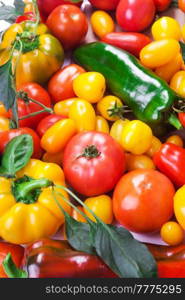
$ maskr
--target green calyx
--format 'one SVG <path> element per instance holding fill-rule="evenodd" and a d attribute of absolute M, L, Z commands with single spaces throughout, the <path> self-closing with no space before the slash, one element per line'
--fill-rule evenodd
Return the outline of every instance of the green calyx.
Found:
<path fill-rule="evenodd" d="M 22 53 L 26 53 L 32 51 L 36 49 L 38 49 L 39 45 L 39 36 L 32 33 L 28 31 L 26 31 L 22 33 L 17 35 L 16 39 L 14 43 L 14 48 L 22 52 Z"/>
<path fill-rule="evenodd" d="M 37 200 L 42 191 L 42 188 L 45 188 L 53 185 L 53 183 L 47 179 L 43 178 L 44 179 L 34 179 L 30 177 L 25 175 L 25 176 L 19 179 L 18 179 L 12 183 L 12 193 L 14 196 L 16 200 L 16 202 L 21 202 L 25 204 L 32 204 L 36 202 L 37 202 Z"/>
<path fill-rule="evenodd" d="M 116 116 L 122 119 L 124 119 L 124 114 L 132 111 L 127 107 L 129 106 L 119 106 L 117 102 L 115 100 L 115 102 L 114 106 L 107 110 L 109 116 L 112 117 Z"/>
<path fill-rule="evenodd" d="M 91 146 L 87 146 L 84 150 L 84 152 L 77 158 L 83 157 L 87 158 L 89 160 L 93 158 L 95 158 L 101 155 L 101 151 L 100 153 L 99 151 L 96 147 L 95 145 L 89 145 Z"/>

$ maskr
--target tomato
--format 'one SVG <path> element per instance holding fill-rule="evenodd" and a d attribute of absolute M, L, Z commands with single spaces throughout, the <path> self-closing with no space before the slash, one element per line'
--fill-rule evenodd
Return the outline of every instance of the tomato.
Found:
<path fill-rule="evenodd" d="M 3 103 L 1 101 L 0 103 L 0 116 L 2 116 L 8 118 L 10 117 L 10 112 L 6 110 L 6 109 Z"/>
<path fill-rule="evenodd" d="M 91 25 L 94 33 L 100 38 L 104 36 L 104 35 L 112 32 L 115 30 L 115 26 L 114 22 L 112 18 L 109 14 L 104 11 L 95 11 L 91 16 Z"/>
<path fill-rule="evenodd" d="M 110 135 L 122 146 L 122 136 L 124 128 L 130 121 L 128 119 L 122 120 L 121 119 L 116 121 L 115 121 L 112 126 L 110 131 Z"/>
<path fill-rule="evenodd" d="M 120 119 L 123 115 L 123 104 L 121 100 L 117 97 L 112 95 L 107 95 L 109 96 L 106 96 L 99 101 L 97 105 L 97 110 L 99 114 L 109 121 L 115 121 Z"/>
<path fill-rule="evenodd" d="M 95 7 L 102 10 L 115 10 L 120 0 L 90 0 L 90 3 Z"/>
<path fill-rule="evenodd" d="M 130 171 L 138 169 L 155 169 L 155 166 L 152 159 L 145 155 L 139 155 L 127 154 L 126 157 L 126 168 L 129 172 Z"/>
<path fill-rule="evenodd" d="M 179 113 L 178 116 L 179 119 L 183 127 L 185 127 L 185 113 L 181 112 L 183 113 Z"/>
<path fill-rule="evenodd" d="M 59 102 L 55 104 L 54 109 L 55 114 L 61 115 L 67 117 L 68 119 L 69 115 L 70 108 L 75 101 L 79 99 L 80 98 L 72 98 L 70 99 L 64 100 Z"/>
<path fill-rule="evenodd" d="M 4 152 L 5 148 L 9 141 L 13 139 L 14 137 L 19 136 L 23 134 L 28 134 L 32 136 L 34 145 L 34 151 L 32 157 L 35 158 L 40 158 L 42 153 L 42 151 L 40 145 L 40 139 L 38 135 L 30 128 L 20 128 L 18 129 L 13 129 L 5 131 L 0 132 L 0 142 L 1 140 L 0 147 L 0 154 L 2 154 Z"/>
<path fill-rule="evenodd" d="M 75 97 L 75 94 L 73 90 L 73 80 L 79 75 L 85 72 L 85 70 L 81 67 L 75 64 L 71 64 L 56 72 L 50 80 L 48 86 L 48 90 L 51 96 L 54 103 L 70 98 Z"/>
<path fill-rule="evenodd" d="M 116 186 L 113 196 L 113 210 L 117 221 L 126 228 L 134 232 L 139 232 L 141 233 L 158 231 L 164 223 L 168 221 L 172 217 L 173 213 L 173 199 L 175 192 L 174 186 L 171 182 L 166 176 L 159 172 L 155 170 L 140 169 L 132 171 L 122 177 Z"/>
<path fill-rule="evenodd" d="M 153 0 L 120 0 L 120 1 L 117 7 L 116 14 L 116 18 L 118 23 L 122 28 L 124 30 L 134 32 L 138 32 L 142 31 L 148 27 L 151 23 L 152 22 L 155 15 L 155 6 Z"/>
<path fill-rule="evenodd" d="M 109 133 L 109 125 L 106 119 L 101 116 L 96 116 L 96 126 L 95 130 L 99 132 L 102 132 L 110 134 Z"/>
<path fill-rule="evenodd" d="M 86 219 L 78 212 L 77 211 L 77 210 L 73 208 L 72 211 L 71 215 L 73 219 L 74 218 L 76 221 L 86 223 Z M 84 210 L 82 206 L 77 206 L 78 210 L 79 210 L 83 213 L 85 214 Z"/>
<path fill-rule="evenodd" d="M 18 89 L 18 92 L 22 94 L 23 97 L 19 98 L 18 101 L 18 114 L 19 118 L 21 118 L 33 113 L 43 110 L 43 109 L 44 108 L 28 99 L 30 98 L 39 102 L 44 105 L 48 108 L 51 108 L 51 100 L 49 95 L 47 91 L 37 83 L 27 83 L 23 85 Z M 36 128 L 41 119 L 48 115 L 49 114 L 45 112 L 35 116 L 24 119 L 19 122 L 20 127 L 25 127 Z"/>
<path fill-rule="evenodd" d="M 181 9 L 184 13 L 185 11 L 185 0 L 178 0 L 178 5 L 179 9 Z"/>
<path fill-rule="evenodd" d="M 11 120 L 5 117 L 0 115 L 0 131 L 5 131 L 10 129 L 11 125 Z"/>
<path fill-rule="evenodd" d="M 162 226 L 160 233 L 162 240 L 168 244 L 169 245 L 173 246 L 178 245 L 182 243 L 184 238 L 184 232 L 181 226 L 176 222 L 171 221 L 166 223 Z"/>
<path fill-rule="evenodd" d="M 43 156 L 42 159 L 42 161 L 52 163 L 59 164 L 57 165 L 62 166 L 63 160 L 63 153 L 59 152 L 60 153 L 54 153 L 54 154 L 46 152 Z"/>
<path fill-rule="evenodd" d="M 73 137 L 67 145 L 64 151 L 63 166 L 65 176 L 70 185 L 78 192 L 86 196 L 91 196 L 89 197 L 100 195 L 108 192 L 112 190 L 124 172 L 125 170 L 125 155 L 123 150 L 119 144 L 111 137 L 107 134 L 93 131 L 86 132 L 80 133 Z"/>
<path fill-rule="evenodd" d="M 169 39 L 169 38 L 172 39 L 180 40 L 181 38 L 181 29 L 180 25 L 176 19 L 169 17 L 164 16 L 166 17 L 159 18 L 152 26 L 152 33 L 154 40 Z"/>
<path fill-rule="evenodd" d="M 27 20 L 35 22 L 35 18 L 33 12 L 29 11 L 31 12 L 27 12 L 23 14 L 25 15 L 21 15 L 17 17 L 15 23 L 21 23 L 25 21 L 29 21 Z"/>
<path fill-rule="evenodd" d="M 75 47 L 81 42 L 82 42 L 86 35 L 88 30 L 88 24 L 86 16 L 79 8 L 73 5 L 61 5 L 54 9 L 54 10 L 49 16 L 46 24 L 53 34 L 56 37 L 60 40 L 63 46 L 66 50 L 71 49 Z"/>
<path fill-rule="evenodd" d="M 172 78 L 170 82 L 170 86 L 176 93 L 182 97 L 185 97 L 185 71 L 178 71 Z"/>
<path fill-rule="evenodd" d="M 150 156 L 148 157 L 153 157 L 156 152 L 158 152 L 162 145 L 161 141 L 156 137 L 154 136 L 153 135 L 151 145 L 149 149 L 147 150 L 146 155 Z"/>
<path fill-rule="evenodd" d="M 180 136 L 176 135 L 173 135 L 169 137 L 166 141 L 167 143 L 171 143 L 176 145 L 180 147 L 183 147 L 183 143 L 184 145 L 182 138 Z"/>
<path fill-rule="evenodd" d="M 37 133 L 38 133 L 41 138 L 47 130 L 53 125 L 60 120 L 67 118 L 64 116 L 52 114 L 46 117 L 41 120 L 37 127 Z"/>
<path fill-rule="evenodd" d="M 154 3 L 156 7 L 156 10 L 159 12 L 165 11 L 170 5 L 172 1 L 173 0 L 154 0 Z"/>

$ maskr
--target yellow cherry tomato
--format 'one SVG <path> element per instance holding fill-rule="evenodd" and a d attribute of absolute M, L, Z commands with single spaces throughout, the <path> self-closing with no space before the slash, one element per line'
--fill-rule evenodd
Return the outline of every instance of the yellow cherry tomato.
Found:
<path fill-rule="evenodd" d="M 91 25 L 94 33 L 100 38 L 107 34 L 112 32 L 115 30 L 115 26 L 114 22 L 112 18 L 109 14 L 104 11 L 98 10 L 100 11 L 95 11 L 92 15 L 90 21 L 91 21 Z"/>
<path fill-rule="evenodd" d="M 153 137 L 151 128 L 146 124 L 143 122 L 139 120 L 135 120 L 131 121 L 124 127 L 122 135 L 122 145 L 125 150 L 132 153 L 133 154 L 140 155 L 144 153 L 151 147 L 152 141 L 152 137 Z"/>
<path fill-rule="evenodd" d="M 64 100 L 59 102 L 54 105 L 54 110 L 55 114 L 64 116 L 69 117 L 69 112 L 70 108 L 75 101 L 79 99 L 80 98 L 69 98 L 71 99 Z"/>
<path fill-rule="evenodd" d="M 105 133 L 109 133 L 109 125 L 106 119 L 101 116 L 96 116 L 96 131 Z"/>
<path fill-rule="evenodd" d="M 130 171 L 138 169 L 155 169 L 155 166 L 152 159 L 145 155 L 141 155 L 127 154 L 126 157 L 126 167 L 128 171 Z"/>
<path fill-rule="evenodd" d="M 180 47 L 179 42 L 173 39 L 164 39 L 162 40 L 152 42 L 143 48 L 140 53 L 140 57 L 141 63 L 145 66 L 149 68 L 156 68 L 166 64 L 176 57 L 180 51 Z"/>
<path fill-rule="evenodd" d="M 146 155 L 152 158 L 156 152 L 158 152 L 162 145 L 161 141 L 156 137 L 154 135 L 152 138 L 152 142 L 150 147 L 146 153 Z"/>
<path fill-rule="evenodd" d="M 162 240 L 169 245 L 173 246 L 178 245 L 182 243 L 184 238 L 184 232 L 182 228 L 178 223 L 173 221 L 170 221 L 166 223 L 162 226 L 160 233 Z"/>
<path fill-rule="evenodd" d="M 46 131 L 42 137 L 41 142 L 41 146 L 46 152 L 53 153 L 57 153 L 63 150 L 67 143 L 71 138 L 77 132 L 77 128 L 74 121 L 70 119 L 64 119 L 57 122 Z"/>
<path fill-rule="evenodd" d="M 115 121 L 120 119 L 123 114 L 123 104 L 121 100 L 118 97 L 110 95 L 105 97 L 97 103 L 97 110 L 100 114 L 102 116 L 107 120 L 111 121 Z"/>
<path fill-rule="evenodd" d="M 174 91 L 180 95 L 180 96 L 185 97 L 185 71 L 180 71 L 176 73 L 172 78 L 170 82 L 170 86 Z"/>
<path fill-rule="evenodd" d="M 71 212 L 72 219 L 73 217 L 76 221 L 86 223 L 86 219 L 77 211 L 78 210 L 72 209 L 72 214 Z M 85 214 L 84 210 L 82 206 L 77 206 L 78 209 Z"/>
<path fill-rule="evenodd" d="M 100 73 L 96 72 L 85 72 L 76 77 L 73 82 L 73 89 L 77 97 L 81 98 L 91 103 L 95 103 L 102 99 L 103 96 L 106 88 L 106 84 L 104 76 Z"/>
<path fill-rule="evenodd" d="M 182 68 L 183 64 L 182 54 L 180 53 L 179 53 L 176 58 L 171 61 L 168 63 L 155 69 L 155 73 L 160 77 L 165 80 L 165 81 L 170 82 L 170 81 L 174 75 L 176 73 Z"/>
<path fill-rule="evenodd" d="M 174 210 L 175 216 L 177 220 L 177 221 L 181 226 L 184 230 L 185 228 L 185 185 L 178 189 L 174 197 Z"/>
<path fill-rule="evenodd" d="M 87 198 L 84 203 L 104 222 L 107 224 L 111 224 L 113 220 L 113 215 L 112 200 L 109 196 L 105 195 L 103 195 L 99 196 L 90 198 Z M 93 221 L 95 222 L 96 220 L 88 210 L 88 209 L 84 207 L 85 214 Z"/>
<path fill-rule="evenodd" d="M 79 99 L 75 101 L 70 108 L 69 113 L 69 118 L 73 120 L 74 120 L 78 132 L 95 130 L 96 126 L 96 116 L 95 111 L 93 107 L 90 103 L 85 100 L 81 99 Z"/>
<path fill-rule="evenodd" d="M 177 135 L 172 135 L 174 136 L 170 136 L 166 141 L 167 142 L 174 144 L 178 146 L 183 147 L 183 143 L 184 145 L 182 138 L 181 137 Z"/>
<path fill-rule="evenodd" d="M 183 25 L 182 29 L 181 29 L 183 41 L 185 41 L 185 25 Z"/>
<path fill-rule="evenodd" d="M 55 163 L 61 166 L 63 162 L 63 154 L 62 152 L 51 154 L 53 153 L 49 153 L 47 152 L 43 155 L 42 160 L 42 161 L 51 163 Z"/>
<path fill-rule="evenodd" d="M 178 21 L 173 18 L 167 16 L 159 18 L 156 22 L 155 21 L 152 27 L 152 33 L 154 40 L 171 39 L 180 40 L 182 35 L 181 30 L 180 23 L 179 25 Z"/>
<path fill-rule="evenodd" d="M 122 135 L 124 127 L 131 121 L 127 120 L 129 119 L 121 120 L 122 119 L 115 121 L 112 126 L 110 131 L 110 135 L 120 144 L 122 145 Z"/>
<path fill-rule="evenodd" d="M 8 118 L 10 115 L 8 111 L 6 109 L 3 103 L 1 101 L 0 104 L 0 116 L 2 116 Z"/>
<path fill-rule="evenodd" d="M 10 119 L 9 119 L 5 117 L 0 115 L 0 131 L 5 131 L 10 129 Z"/>

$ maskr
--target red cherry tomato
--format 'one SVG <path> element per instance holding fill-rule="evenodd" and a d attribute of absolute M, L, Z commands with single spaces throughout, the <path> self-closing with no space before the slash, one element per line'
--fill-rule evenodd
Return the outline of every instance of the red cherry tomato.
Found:
<path fill-rule="evenodd" d="M 145 29 L 150 25 L 155 15 L 155 11 L 156 9 L 153 0 L 121 0 L 118 5 L 117 7 L 116 14 L 116 18 L 118 23 L 122 28 L 122 29 L 126 31 L 137 32 L 143 31 Z"/>
<path fill-rule="evenodd" d="M 115 217 L 118 222 L 129 230 L 142 233 L 147 232 L 152 232 L 160 230 L 161 226 L 171 218 L 173 214 L 173 197 L 175 193 L 174 187 L 170 180 L 164 175 L 158 171 L 146 169 L 142 169 L 138 170 L 135 170 L 128 173 L 120 179 L 114 191 L 113 200 L 113 209 Z"/>
<path fill-rule="evenodd" d="M 125 156 L 124 152 L 122 148 L 112 137 L 107 134 L 93 131 L 89 131 L 80 133 L 73 137 L 67 145 L 64 152 L 63 164 L 64 172 L 66 178 L 72 187 L 78 192 L 86 196 L 92 196 L 101 195 L 108 192 L 112 190 L 124 172 L 125 170 Z"/>
<path fill-rule="evenodd" d="M 179 113 L 178 116 L 179 119 L 183 127 L 185 127 L 185 113 L 181 112 L 183 113 Z"/>
<path fill-rule="evenodd" d="M 156 7 L 156 10 L 160 12 L 165 11 L 170 5 L 172 1 L 173 0 L 154 0 L 154 3 Z"/>
<path fill-rule="evenodd" d="M 90 0 L 90 3 L 95 7 L 101 10 L 115 10 L 120 0 Z"/>
<path fill-rule="evenodd" d="M 37 127 L 37 133 L 38 133 L 41 138 L 47 130 L 48 129 L 53 125 L 60 120 L 67 118 L 64 116 L 52 114 L 46 117 L 41 120 Z"/>
<path fill-rule="evenodd" d="M 50 80 L 48 86 L 48 90 L 52 98 L 53 102 L 59 102 L 59 101 L 75 97 L 75 94 L 73 90 L 73 80 L 79 75 L 85 72 L 85 70 L 81 67 L 75 64 L 72 64 L 67 66 L 55 73 L 53 77 Z"/>
<path fill-rule="evenodd" d="M 82 42 L 85 37 L 88 30 L 88 24 L 86 16 L 77 6 L 71 5 L 61 5 L 56 8 L 53 11 L 49 16 L 46 23 L 49 29 L 51 30 L 52 34 L 60 40 L 63 46 L 66 50 L 71 49 L 78 45 L 81 41 Z"/>

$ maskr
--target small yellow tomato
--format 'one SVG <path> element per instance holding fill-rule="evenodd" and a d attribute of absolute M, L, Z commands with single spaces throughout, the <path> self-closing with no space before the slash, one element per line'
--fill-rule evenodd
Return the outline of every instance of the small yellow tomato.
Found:
<path fill-rule="evenodd" d="M 84 203 L 88 206 L 87 207 L 91 209 L 101 220 L 107 224 L 111 224 L 113 220 L 113 215 L 112 200 L 109 196 L 105 195 L 103 195 L 99 196 L 90 198 L 87 198 Z M 95 222 L 95 219 L 93 215 L 89 212 L 87 208 L 84 207 L 85 214 L 93 221 Z"/>
<path fill-rule="evenodd" d="M 178 94 L 183 97 L 185 97 L 185 71 L 180 71 L 176 73 L 172 78 L 170 82 L 170 87 Z"/>
<path fill-rule="evenodd" d="M 100 73 L 96 72 L 85 72 L 76 77 L 73 82 L 73 89 L 77 97 L 81 98 L 91 103 L 95 103 L 102 99 L 103 96 L 106 88 L 106 84 L 104 76 Z"/>
<path fill-rule="evenodd" d="M 121 100 L 118 97 L 110 95 L 105 97 L 97 103 L 97 110 L 100 114 L 102 116 L 107 120 L 111 121 L 115 121 L 120 119 L 122 117 L 123 113 L 123 104 Z"/>
<path fill-rule="evenodd" d="M 130 171 L 138 169 L 155 169 L 155 166 L 152 159 L 145 155 L 141 155 L 127 154 L 126 157 L 126 167 L 127 171 Z"/>
<path fill-rule="evenodd" d="M 143 122 L 139 120 L 135 120 L 131 121 L 124 127 L 122 135 L 122 145 L 125 150 L 132 153 L 133 154 L 140 155 L 144 153 L 151 147 L 152 141 L 152 137 L 153 137 L 151 128 L 146 124 Z"/>
<path fill-rule="evenodd" d="M 95 130 L 96 126 L 96 116 L 95 111 L 93 107 L 90 103 L 85 100 L 81 99 L 79 99 L 75 101 L 70 108 L 69 113 L 69 118 L 73 120 L 75 122 L 77 129 L 78 132 Z"/>
<path fill-rule="evenodd" d="M 170 62 L 171 60 L 176 58 L 180 51 L 180 47 L 179 42 L 173 39 L 164 39 L 162 40 L 152 42 L 143 48 L 140 53 L 140 57 L 141 63 L 145 66 L 149 68 L 156 68 L 166 64 Z"/>
<path fill-rule="evenodd" d="M 72 211 L 71 215 L 72 217 L 73 218 L 77 221 L 79 222 L 86 223 L 86 219 L 76 210 L 73 208 Z M 84 210 L 82 206 L 77 206 L 78 210 L 79 210 L 83 213 L 85 214 Z"/>
<path fill-rule="evenodd" d="M 10 129 L 10 119 L 9 119 L 5 117 L 0 115 L 0 131 L 5 131 Z"/>
<path fill-rule="evenodd" d="M 182 32 L 182 36 L 184 42 L 185 40 L 185 26 L 184 24 L 181 30 Z"/>
<path fill-rule="evenodd" d="M 185 228 L 185 185 L 178 189 L 174 197 L 174 210 L 175 216 L 177 220 L 177 222 L 181 225 L 184 230 Z"/>
<path fill-rule="evenodd" d="M 51 163 L 55 163 L 61 166 L 63 161 L 63 154 L 62 152 L 51 154 L 53 153 L 47 153 L 47 152 L 43 155 L 42 160 L 42 161 Z"/>
<path fill-rule="evenodd" d="M 160 233 L 162 240 L 169 245 L 173 246 L 178 245 L 182 243 L 184 239 L 184 232 L 182 228 L 178 223 L 173 221 L 170 221 L 166 223 L 162 226 Z"/>
<path fill-rule="evenodd" d="M 54 110 L 55 114 L 60 115 L 67 117 L 69 117 L 69 112 L 70 108 L 75 101 L 79 99 L 80 98 L 69 98 L 71 99 L 64 100 L 59 102 L 54 105 Z"/>
<path fill-rule="evenodd" d="M 0 104 L 0 116 L 2 116 L 8 118 L 10 116 L 9 111 L 7 111 L 3 103 L 1 101 Z"/>
<path fill-rule="evenodd" d="M 109 125 L 106 119 L 101 116 L 96 116 L 96 131 L 105 133 L 109 133 Z"/>
<path fill-rule="evenodd" d="M 94 33 L 100 38 L 107 34 L 112 32 L 115 30 L 115 26 L 114 22 L 112 18 L 109 14 L 104 11 L 102 11 L 98 10 L 100 11 L 95 11 L 92 15 L 90 21 L 91 21 L 91 25 Z"/>
<path fill-rule="evenodd" d="M 161 141 L 156 137 L 154 135 L 152 138 L 152 143 L 150 147 L 146 153 L 146 155 L 152 158 L 155 154 L 157 152 L 158 152 L 162 145 Z"/>
<path fill-rule="evenodd" d="M 152 27 L 152 33 L 154 40 L 171 39 L 180 40 L 182 35 L 181 30 L 180 23 L 179 25 L 178 21 L 171 17 L 170 17 L 167 16 L 159 18 L 156 22 L 155 21 Z"/>
<path fill-rule="evenodd" d="M 184 145 L 182 138 L 181 137 L 177 135 L 172 135 L 174 136 L 170 136 L 166 141 L 167 142 L 174 144 L 178 146 L 183 147 L 183 143 Z"/>
<path fill-rule="evenodd" d="M 176 73 L 182 68 L 183 62 L 182 55 L 183 54 L 179 53 L 176 58 L 171 61 L 168 63 L 155 69 L 155 73 L 160 77 L 165 80 L 165 81 L 170 82 L 170 81 L 174 75 Z"/>
<path fill-rule="evenodd" d="M 110 131 L 110 135 L 121 145 L 122 145 L 122 135 L 124 127 L 131 121 L 127 120 L 129 119 L 121 120 L 122 119 L 115 121 L 112 126 Z"/>

